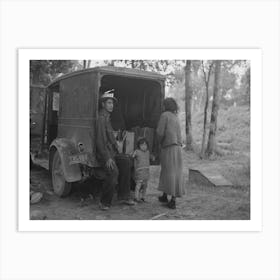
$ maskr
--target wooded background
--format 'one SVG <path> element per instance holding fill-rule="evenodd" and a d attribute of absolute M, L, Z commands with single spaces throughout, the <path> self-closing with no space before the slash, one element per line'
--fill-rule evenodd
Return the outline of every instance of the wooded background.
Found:
<path fill-rule="evenodd" d="M 125 67 L 157 72 L 166 76 L 166 95 L 175 98 L 180 108 L 179 117 L 183 132 L 183 139 L 186 149 L 195 151 L 202 158 L 209 158 L 217 156 L 221 156 L 228 153 L 242 152 L 248 154 L 250 154 L 250 62 L 243 60 L 130 60 L 32 60 L 30 63 L 30 83 L 33 85 L 46 85 L 55 78 L 67 73 L 92 67 L 105 65 L 112 66 Z"/>

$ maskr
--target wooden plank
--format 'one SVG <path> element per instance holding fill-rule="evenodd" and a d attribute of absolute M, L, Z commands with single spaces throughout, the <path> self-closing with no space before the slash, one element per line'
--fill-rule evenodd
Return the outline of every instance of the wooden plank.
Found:
<path fill-rule="evenodd" d="M 190 182 L 206 185 L 220 187 L 225 187 L 232 186 L 232 183 L 230 182 L 215 170 L 214 170 L 209 167 L 207 167 L 203 166 L 203 167 L 190 168 L 189 170 L 189 174 Z"/>

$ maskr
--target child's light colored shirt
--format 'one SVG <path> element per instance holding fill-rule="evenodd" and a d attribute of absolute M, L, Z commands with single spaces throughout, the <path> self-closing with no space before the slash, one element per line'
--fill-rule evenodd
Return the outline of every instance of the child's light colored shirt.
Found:
<path fill-rule="evenodd" d="M 139 149 L 138 149 L 134 151 L 133 155 L 134 159 L 135 175 L 135 180 L 137 181 L 142 180 L 148 180 L 149 178 L 150 157 L 150 154 L 148 150 L 146 151 L 145 152 Z"/>

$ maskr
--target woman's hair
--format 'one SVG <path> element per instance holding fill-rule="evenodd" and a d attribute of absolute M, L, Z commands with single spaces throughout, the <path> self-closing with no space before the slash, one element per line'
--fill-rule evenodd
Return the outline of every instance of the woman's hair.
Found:
<path fill-rule="evenodd" d="M 169 111 L 173 113 L 177 113 L 179 109 L 177 104 L 174 98 L 169 97 L 169 98 L 164 99 L 163 103 L 164 107 L 165 112 L 166 111 Z"/>
<path fill-rule="evenodd" d="M 147 149 L 149 149 L 149 144 L 146 138 L 144 137 L 142 137 L 138 139 L 137 142 L 137 148 L 140 149 L 140 145 L 144 144 L 145 142 L 147 146 Z"/>

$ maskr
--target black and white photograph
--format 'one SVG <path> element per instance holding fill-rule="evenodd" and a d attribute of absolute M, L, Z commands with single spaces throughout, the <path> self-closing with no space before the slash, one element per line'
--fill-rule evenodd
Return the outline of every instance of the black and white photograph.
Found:
<path fill-rule="evenodd" d="M 149 1 L 105 0 L 0 0 L 0 264 L 0 279 L 11 280 L 171 280 L 279 280 L 280 194 L 280 94 L 280 4 L 279 0 L 153 0 Z"/>
<path fill-rule="evenodd" d="M 30 60 L 30 202 L 30 219 L 49 220 L 250 220 L 250 89 L 251 66 L 250 60 L 124 60 Z"/>

